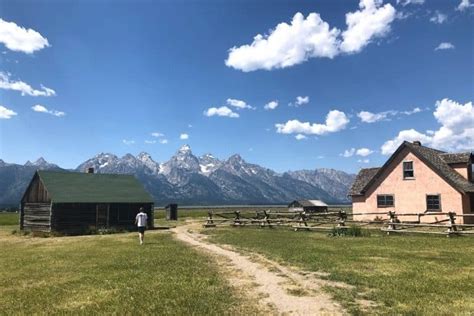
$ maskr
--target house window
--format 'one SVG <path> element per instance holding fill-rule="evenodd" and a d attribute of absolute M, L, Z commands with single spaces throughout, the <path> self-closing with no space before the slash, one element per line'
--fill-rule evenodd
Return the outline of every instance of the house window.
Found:
<path fill-rule="evenodd" d="M 426 197 L 427 211 L 433 212 L 434 211 L 440 211 L 441 209 L 440 199 L 440 195 L 427 195 Z"/>
<path fill-rule="evenodd" d="M 412 161 L 406 161 L 404 162 L 403 163 L 403 175 L 404 179 L 410 178 L 414 178 L 414 174 L 413 163 Z"/>
<path fill-rule="evenodd" d="M 387 207 L 393 207 L 394 205 L 394 195 L 377 195 L 377 206 L 378 208 Z"/>

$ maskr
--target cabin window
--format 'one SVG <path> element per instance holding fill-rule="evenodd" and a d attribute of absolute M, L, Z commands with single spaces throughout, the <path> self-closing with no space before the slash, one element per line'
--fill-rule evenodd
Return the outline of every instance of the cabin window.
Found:
<path fill-rule="evenodd" d="M 427 207 L 427 211 L 433 212 L 434 211 L 440 211 L 441 209 L 440 199 L 440 195 L 427 195 L 426 198 Z"/>
<path fill-rule="evenodd" d="M 414 178 L 414 174 L 413 163 L 412 161 L 407 161 L 403 162 L 403 175 L 404 179 Z"/>
<path fill-rule="evenodd" d="M 378 208 L 387 207 L 393 207 L 394 205 L 394 195 L 377 195 L 377 206 Z"/>

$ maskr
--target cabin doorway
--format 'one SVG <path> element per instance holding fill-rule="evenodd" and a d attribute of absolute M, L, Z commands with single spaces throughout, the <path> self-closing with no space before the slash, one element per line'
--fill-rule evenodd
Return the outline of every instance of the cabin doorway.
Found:
<path fill-rule="evenodd" d="M 108 227 L 109 225 L 109 205 L 107 204 L 97 204 L 96 211 L 96 227 L 99 228 L 104 227 Z"/>

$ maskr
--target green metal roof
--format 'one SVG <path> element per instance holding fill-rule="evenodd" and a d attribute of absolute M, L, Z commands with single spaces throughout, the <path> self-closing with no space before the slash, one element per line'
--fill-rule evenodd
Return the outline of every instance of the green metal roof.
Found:
<path fill-rule="evenodd" d="M 153 199 L 138 180 L 133 175 L 101 174 L 95 174 L 68 172 L 36 171 L 46 188 L 53 203 L 153 203 Z"/>

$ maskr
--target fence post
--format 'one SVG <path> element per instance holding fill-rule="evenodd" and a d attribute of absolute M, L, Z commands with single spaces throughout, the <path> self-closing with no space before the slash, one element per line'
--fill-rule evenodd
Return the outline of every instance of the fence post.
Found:
<path fill-rule="evenodd" d="M 304 211 L 300 211 L 299 214 L 300 218 L 299 220 L 298 227 L 295 227 L 294 231 L 298 231 L 298 230 L 303 228 L 303 225 L 305 230 L 309 230 L 308 227 L 306 215 Z"/>
<path fill-rule="evenodd" d="M 208 216 L 206 224 L 203 226 L 208 227 L 214 227 L 216 226 L 213 221 L 213 213 L 210 209 L 208 212 Z"/>
<path fill-rule="evenodd" d="M 264 210 L 263 212 L 264 214 L 264 218 L 262 222 L 261 227 L 264 227 L 266 223 L 267 225 L 268 223 L 268 227 L 271 228 L 272 226 L 270 220 L 270 216 L 267 211 L 268 210 Z"/>
<path fill-rule="evenodd" d="M 390 230 L 396 230 L 396 225 L 390 224 L 393 223 L 398 223 L 399 221 L 395 213 L 395 211 L 389 211 L 388 214 L 390 218 L 387 230 L 387 235 L 391 234 L 390 233 Z"/>
<path fill-rule="evenodd" d="M 234 221 L 234 226 L 241 225 L 240 215 L 240 211 L 234 211 L 235 216 Z"/>
<path fill-rule="evenodd" d="M 345 227 L 345 222 L 347 219 L 347 215 L 345 211 L 341 210 L 340 210 L 338 214 L 339 218 L 338 224 L 337 227 Z"/>
<path fill-rule="evenodd" d="M 447 232 L 447 237 L 451 236 L 449 235 L 452 234 L 453 234 L 457 232 L 457 228 L 455 224 L 455 217 L 456 213 L 454 212 L 448 212 L 447 216 L 449 217 L 449 224 Z"/>

